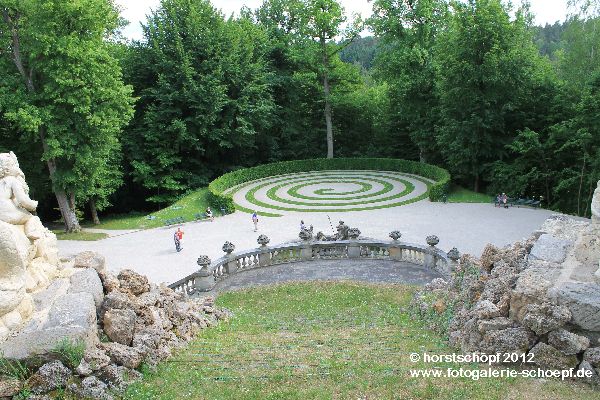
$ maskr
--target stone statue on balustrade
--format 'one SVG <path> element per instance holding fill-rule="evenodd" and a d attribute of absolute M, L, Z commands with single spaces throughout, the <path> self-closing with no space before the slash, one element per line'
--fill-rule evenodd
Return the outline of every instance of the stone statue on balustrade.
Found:
<path fill-rule="evenodd" d="M 59 263 L 56 236 L 44 227 L 35 212 L 38 203 L 29 197 L 29 189 L 19 165 L 18 160 L 14 153 L 0 153 L 0 338 L 6 337 L 10 331 L 21 325 L 33 313 L 33 302 L 29 293 L 46 286 L 55 275 Z"/>
<path fill-rule="evenodd" d="M 336 228 L 337 232 L 336 236 L 336 240 L 347 240 L 349 239 L 348 232 L 350 228 L 343 222 L 345 221 L 339 221 L 339 223 L 337 227 Z"/>
<path fill-rule="evenodd" d="M 337 233 L 333 235 L 327 235 L 320 231 L 317 233 L 316 238 L 319 241 L 329 241 L 346 240 L 350 239 L 348 233 L 350 229 L 343 221 L 339 221 L 339 223 L 336 229 Z"/>
<path fill-rule="evenodd" d="M 313 231 L 314 229 L 312 225 L 311 224 L 309 228 L 303 227 L 301 229 L 299 234 L 299 238 L 304 241 L 308 241 L 312 240 L 313 236 Z"/>

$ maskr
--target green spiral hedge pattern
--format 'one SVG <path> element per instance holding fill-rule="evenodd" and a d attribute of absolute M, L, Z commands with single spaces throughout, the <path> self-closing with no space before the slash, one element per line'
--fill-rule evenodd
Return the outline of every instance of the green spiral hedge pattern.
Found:
<path fill-rule="evenodd" d="M 422 176 L 421 181 L 427 184 L 428 192 L 416 199 L 412 199 L 406 202 L 414 202 L 428 197 L 433 201 L 438 201 L 447 193 L 451 175 L 444 169 L 431 165 L 406 160 L 365 158 L 339 158 L 335 159 L 318 159 L 302 160 L 273 163 L 226 173 L 209 184 L 209 199 L 213 207 L 226 209 L 229 213 L 237 209 L 248 212 L 253 210 L 236 205 L 233 200 L 233 194 L 256 181 L 265 179 L 264 185 L 288 181 L 288 178 L 276 179 L 281 175 L 319 171 L 324 171 L 316 176 L 325 187 L 320 188 L 310 195 L 298 193 L 305 185 L 315 184 L 315 178 L 297 183 L 285 192 L 294 199 L 285 199 L 275 207 L 269 205 L 269 209 L 291 211 L 320 211 L 316 210 L 294 209 L 293 205 L 314 205 L 310 200 L 329 200 L 338 205 L 340 200 L 357 200 L 348 202 L 358 206 L 354 209 L 330 210 L 326 211 L 354 211 L 366 209 L 386 208 L 391 206 L 368 205 L 376 202 L 369 199 L 374 194 L 367 194 L 373 188 L 371 183 L 362 179 L 343 178 L 339 177 L 329 178 L 326 171 L 372 171 L 370 178 L 376 184 L 378 171 L 388 171 L 399 172 L 397 180 L 406 187 L 405 194 L 411 193 L 411 183 L 402 178 L 402 173 Z M 341 183 L 352 183 L 359 188 L 348 192 L 336 192 L 325 186 L 329 183 Z M 383 184 L 383 193 L 390 192 L 394 186 L 379 180 L 379 184 Z M 246 199 L 250 201 L 257 189 L 246 192 Z M 270 188 L 268 198 L 275 197 L 276 188 Z M 261 215 L 276 216 L 281 215 L 262 211 Z M 399 201 L 394 206 L 407 203 Z M 419 178 L 411 175 L 412 180 Z M 401 200 L 401 195 L 395 197 Z"/>

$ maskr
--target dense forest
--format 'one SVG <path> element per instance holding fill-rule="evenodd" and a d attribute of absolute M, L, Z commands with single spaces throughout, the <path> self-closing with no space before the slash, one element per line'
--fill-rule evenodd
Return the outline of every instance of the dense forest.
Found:
<path fill-rule="evenodd" d="M 238 16 L 227 18 L 207 0 L 163 0 L 143 24 L 144 39 L 131 42 L 119 34 L 125 24 L 112 0 L 2 1 L 0 28 L 0 151 L 15 151 L 27 176 L 32 197 L 42 201 L 41 215 L 55 218 L 60 212 L 69 230 L 77 230 L 82 216 L 155 209 L 231 170 L 273 161 L 325 157 L 388 157 L 420 160 L 449 169 L 455 183 L 480 192 L 543 197 L 544 207 L 588 217 L 590 199 L 600 174 L 600 0 L 570 0 L 571 13 L 566 22 L 537 27 L 527 6 L 515 7 L 503 0 L 471 0 L 460 2 L 441 0 L 373 0 L 373 16 L 367 20 L 347 15 L 337 0 L 265 0 L 257 10 L 242 9 Z"/>

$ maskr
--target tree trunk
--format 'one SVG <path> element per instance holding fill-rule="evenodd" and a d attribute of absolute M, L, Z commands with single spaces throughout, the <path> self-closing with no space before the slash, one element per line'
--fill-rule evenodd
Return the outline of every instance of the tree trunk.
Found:
<path fill-rule="evenodd" d="M 74 211 L 76 210 L 75 197 L 74 193 L 70 192 L 72 193 L 69 193 L 69 207 Z"/>
<path fill-rule="evenodd" d="M 332 121 L 332 113 L 330 99 L 330 90 L 328 73 L 329 65 L 329 56 L 327 52 L 326 42 L 323 36 L 321 39 L 321 43 L 323 54 L 323 83 L 325 102 L 325 107 L 324 112 L 326 124 L 327 152 L 327 158 L 329 159 L 333 158 L 334 153 L 333 152 L 334 146 L 333 142 Z"/>
<path fill-rule="evenodd" d="M 68 232 L 77 232 L 82 231 L 74 211 L 70 208 L 69 201 L 67 194 L 64 190 L 55 188 L 54 190 L 62 217 L 65 224 L 65 230 Z"/>
<path fill-rule="evenodd" d="M 474 179 L 474 192 L 479 192 L 479 188 L 480 182 L 479 182 L 480 180 L 479 173 L 476 173 Z"/>
<path fill-rule="evenodd" d="M 74 208 L 71 208 L 69 199 L 65 191 L 55 185 L 56 161 L 53 159 L 48 159 L 47 164 L 50 178 L 53 184 L 53 188 L 58 204 L 65 226 L 65 230 L 68 232 L 78 232 L 82 230 L 77 219 Z M 39 135 L 45 154 L 48 150 L 48 147 L 45 136 L 45 129 L 43 126 L 39 128 Z"/>
<path fill-rule="evenodd" d="M 91 198 L 93 199 L 90 199 L 89 204 L 91 212 L 93 222 L 95 225 L 99 225 L 100 223 L 96 206 L 95 199 Z"/>
<path fill-rule="evenodd" d="M 427 162 L 426 157 L 424 153 L 423 149 L 418 149 L 420 150 L 419 157 L 420 163 L 425 163 Z"/>
<path fill-rule="evenodd" d="M 326 123 L 327 137 L 327 158 L 329 159 L 333 158 L 333 143 L 332 120 L 332 114 L 330 101 L 329 97 L 330 93 L 328 78 L 325 74 L 324 81 L 325 105 L 325 109 L 324 111 Z"/>
<path fill-rule="evenodd" d="M 580 180 L 577 199 L 577 216 L 581 216 L 580 210 L 581 204 L 581 199 L 583 183 L 583 179 L 585 171 L 586 161 L 586 155 L 584 152 L 583 159 L 582 167 L 581 169 Z"/>
<path fill-rule="evenodd" d="M 589 208 L 591 211 L 591 205 L 592 197 L 594 193 L 594 181 L 592 180 L 590 180 L 590 184 L 586 205 L 584 212 L 584 218 L 587 218 L 587 212 Z M 590 214 L 590 218 L 592 217 Z"/>

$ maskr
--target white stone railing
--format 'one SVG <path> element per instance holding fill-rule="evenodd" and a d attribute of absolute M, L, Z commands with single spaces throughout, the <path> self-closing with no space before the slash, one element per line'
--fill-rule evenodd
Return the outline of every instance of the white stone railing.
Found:
<path fill-rule="evenodd" d="M 176 291 L 183 292 L 188 295 L 198 295 L 212 290 L 218 282 L 238 273 L 253 269 L 295 262 L 337 259 L 389 260 L 414 264 L 435 270 L 444 278 L 448 278 L 458 262 L 459 254 L 455 248 L 447 254 L 436 247 L 431 244 L 431 236 L 427 238 L 430 245 L 424 246 L 396 241 L 383 241 L 363 239 L 332 241 L 304 241 L 275 246 L 267 246 L 268 238 L 261 235 L 263 245 L 256 249 L 239 252 L 233 252 L 235 246 L 228 242 L 222 248 L 228 254 L 212 263 L 207 256 L 200 256 L 198 263 L 201 269 L 168 286 Z"/>

